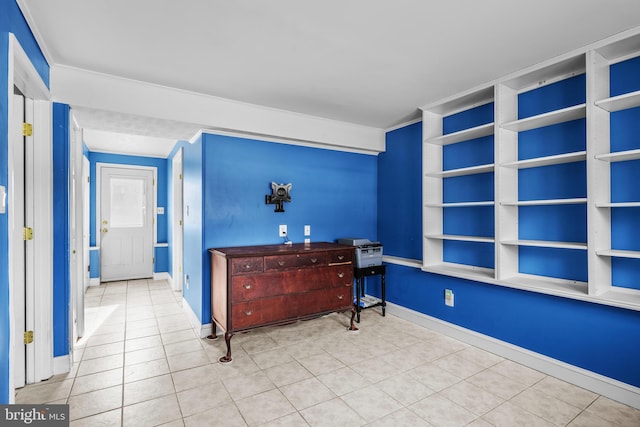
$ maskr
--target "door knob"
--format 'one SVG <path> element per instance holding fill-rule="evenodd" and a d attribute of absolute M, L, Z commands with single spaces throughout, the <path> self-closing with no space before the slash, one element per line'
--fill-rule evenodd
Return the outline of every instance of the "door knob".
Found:
<path fill-rule="evenodd" d="M 102 231 L 103 233 L 107 233 L 108 231 L 108 229 L 107 228 L 103 228 Z"/>

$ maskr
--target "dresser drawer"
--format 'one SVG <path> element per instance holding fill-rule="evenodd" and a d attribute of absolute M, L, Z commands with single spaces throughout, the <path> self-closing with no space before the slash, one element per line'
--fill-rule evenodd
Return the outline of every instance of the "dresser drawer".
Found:
<path fill-rule="evenodd" d="M 234 275 L 245 274 L 258 273 L 262 272 L 264 268 L 263 263 L 263 257 L 248 257 L 246 258 L 235 258 L 231 260 L 231 274 Z"/>
<path fill-rule="evenodd" d="M 286 295 L 266 298 L 232 304 L 232 326 L 234 330 L 249 328 L 277 322 L 289 319 L 295 319 L 297 315 L 296 299 Z"/>
<path fill-rule="evenodd" d="M 332 251 L 328 254 L 329 256 L 329 264 L 336 264 L 349 263 L 353 261 L 354 251 L 355 250 L 349 249 L 338 251 Z"/>
<path fill-rule="evenodd" d="M 350 264 L 327 267 L 319 267 L 311 269 L 304 269 L 249 275 L 239 275 L 231 278 L 231 287 L 232 301 L 237 302 L 273 296 L 306 292 L 311 290 L 353 286 L 353 272 Z"/>
<path fill-rule="evenodd" d="M 351 308 L 353 304 L 353 298 L 352 287 L 345 287 L 341 288 L 333 288 L 314 291 L 297 295 L 298 312 L 299 316 L 304 316 L 316 313 L 344 310 Z"/>
<path fill-rule="evenodd" d="M 291 269 L 309 267 L 327 265 L 329 258 L 326 253 L 305 253 L 301 254 L 282 255 L 272 256 L 268 256 L 264 257 L 264 267 L 265 271 L 277 271 L 287 269 Z"/>

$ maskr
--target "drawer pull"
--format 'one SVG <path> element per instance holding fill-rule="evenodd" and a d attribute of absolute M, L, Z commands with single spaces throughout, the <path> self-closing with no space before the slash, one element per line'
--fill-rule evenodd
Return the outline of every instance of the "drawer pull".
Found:
<path fill-rule="evenodd" d="M 285 261 L 278 261 L 278 265 L 282 267 L 283 266 L 285 265 Z"/>
<path fill-rule="evenodd" d="M 343 273 L 345 272 L 339 272 L 338 275 L 339 278 L 343 278 L 345 274 Z"/>
<path fill-rule="evenodd" d="M 247 316 L 251 316 L 253 312 L 250 310 L 248 311 L 244 311 L 244 314 Z"/>
<path fill-rule="evenodd" d="M 312 258 L 310 259 L 312 263 L 316 263 L 317 262 L 317 258 Z"/>
<path fill-rule="evenodd" d="M 340 294 L 342 295 L 338 295 L 337 298 L 340 300 L 342 300 L 344 296 L 345 295 Z"/>
<path fill-rule="evenodd" d="M 251 264 L 246 264 L 245 267 L 246 270 L 251 269 Z"/>
<path fill-rule="evenodd" d="M 344 255 L 338 255 L 338 257 L 336 257 L 340 260 L 343 260 L 344 259 Z"/>
<path fill-rule="evenodd" d="M 246 284 L 242 286 L 244 287 L 244 288 L 248 290 L 252 288 L 252 285 L 250 284 Z"/>

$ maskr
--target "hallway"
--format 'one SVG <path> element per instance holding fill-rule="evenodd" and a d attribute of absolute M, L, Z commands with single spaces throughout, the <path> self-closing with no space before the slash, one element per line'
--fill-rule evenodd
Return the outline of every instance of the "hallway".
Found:
<path fill-rule="evenodd" d="M 257 425 L 300 426 L 359 426 L 526 426 L 640 426 L 640 411 L 392 316 L 381 317 L 378 311 L 364 311 L 359 333 L 347 333 L 348 316 L 335 314 L 304 322 L 239 334 L 232 339 L 233 363 L 221 366 L 216 360 L 225 353 L 224 340 L 210 341 L 197 339 L 181 307 L 182 294 L 173 292 L 166 281 L 138 280 L 110 283 L 88 289 L 86 295 L 86 336 L 77 343 L 73 372 L 18 390 L 15 403 L 69 403 L 72 426 L 132 426 L 155 425 L 178 426 L 253 426 Z"/>

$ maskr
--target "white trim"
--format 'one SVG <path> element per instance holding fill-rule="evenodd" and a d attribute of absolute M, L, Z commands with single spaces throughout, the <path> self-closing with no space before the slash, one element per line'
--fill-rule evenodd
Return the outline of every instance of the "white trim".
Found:
<path fill-rule="evenodd" d="M 387 312 L 418 325 L 422 326 L 463 342 L 524 365 L 591 391 L 633 407 L 640 410 L 640 388 L 622 382 L 566 363 L 488 336 L 444 321 L 387 301 Z"/>
<path fill-rule="evenodd" d="M 89 286 L 92 287 L 96 286 L 100 286 L 101 282 L 99 277 L 97 278 L 91 278 L 89 282 Z"/>
<path fill-rule="evenodd" d="M 70 354 L 66 355 L 60 356 L 53 358 L 53 375 L 57 375 L 66 373 L 70 372 L 72 367 Z"/>
<path fill-rule="evenodd" d="M 130 79 L 58 64 L 51 66 L 51 75 L 53 95 L 57 101 L 78 107 L 98 109 L 180 122 L 201 124 L 203 128 L 211 128 L 223 131 L 234 131 L 257 135 L 265 135 L 288 140 L 305 141 L 335 147 L 373 151 L 384 151 L 384 143 L 385 137 L 383 129 L 266 107 Z"/>
<path fill-rule="evenodd" d="M 422 116 L 419 117 L 397 125 L 395 125 L 385 129 L 385 133 L 387 133 L 398 129 L 418 123 L 422 122 Z"/>
<path fill-rule="evenodd" d="M 169 244 L 167 243 L 155 243 L 154 246 L 154 248 L 156 248 L 169 247 Z"/>
<path fill-rule="evenodd" d="M 154 272 L 153 275 L 153 280 L 155 281 L 159 281 L 164 280 L 171 281 L 171 277 L 168 272 Z"/>
<path fill-rule="evenodd" d="M 197 336 L 200 338 L 205 338 L 212 333 L 212 323 L 202 324 L 195 313 L 192 309 L 188 302 L 183 297 L 182 303 L 182 307 Z"/>

